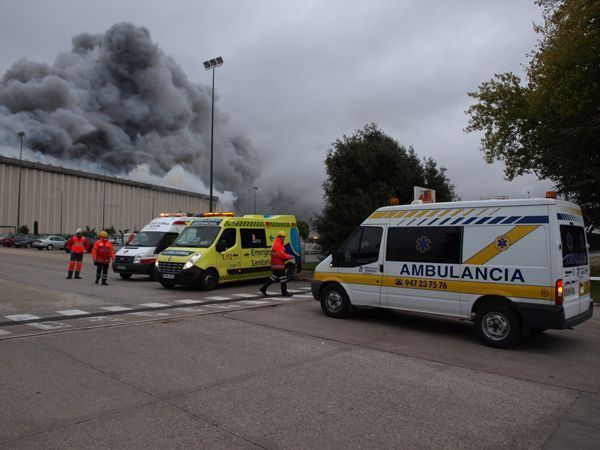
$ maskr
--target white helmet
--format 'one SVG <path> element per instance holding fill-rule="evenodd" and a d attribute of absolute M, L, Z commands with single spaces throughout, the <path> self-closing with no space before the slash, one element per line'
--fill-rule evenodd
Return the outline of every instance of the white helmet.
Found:
<path fill-rule="evenodd" d="M 84 230 L 80 228 L 79 227 L 76 231 L 76 234 L 82 234 Z"/>

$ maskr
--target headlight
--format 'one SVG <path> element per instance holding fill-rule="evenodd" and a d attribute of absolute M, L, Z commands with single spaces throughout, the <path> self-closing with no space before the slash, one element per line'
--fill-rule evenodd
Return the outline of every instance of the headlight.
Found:
<path fill-rule="evenodd" d="M 141 255 L 138 255 L 134 257 L 133 263 L 135 264 L 139 264 L 141 260 Z"/>
<path fill-rule="evenodd" d="M 184 265 L 183 268 L 184 270 L 192 268 L 202 256 L 201 253 L 194 253 Z"/>
<path fill-rule="evenodd" d="M 154 264 L 155 264 L 155 266 L 158 270 L 159 264 L 159 263 L 158 259 L 157 259 Z"/>

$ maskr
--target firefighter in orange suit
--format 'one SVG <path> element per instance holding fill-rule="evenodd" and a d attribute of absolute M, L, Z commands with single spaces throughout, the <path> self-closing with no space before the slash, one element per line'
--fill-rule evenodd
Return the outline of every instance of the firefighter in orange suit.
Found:
<path fill-rule="evenodd" d="M 111 243 L 108 239 L 108 233 L 102 230 L 99 234 L 100 238 L 94 244 L 92 251 L 92 258 L 96 267 L 97 265 L 95 284 L 97 284 L 102 276 L 102 285 L 108 285 L 107 280 L 108 269 L 111 261 L 115 259 L 115 254 L 114 249 Z"/>
<path fill-rule="evenodd" d="M 80 228 L 76 230 L 76 234 L 69 239 L 66 244 L 67 249 L 70 253 L 70 260 L 68 268 L 68 273 L 66 278 L 69 279 L 73 278 L 73 271 L 75 271 L 75 279 L 81 279 L 80 274 L 82 267 L 83 255 L 87 249 L 89 251 L 89 242 L 83 235 L 82 237 L 83 230 Z"/>
<path fill-rule="evenodd" d="M 292 259 L 293 257 L 285 252 L 284 242 L 286 235 L 285 231 L 280 231 L 277 236 L 271 249 L 271 263 L 272 275 L 261 288 L 260 291 L 263 296 L 267 297 L 267 288 L 276 281 L 279 281 L 281 285 L 281 290 L 282 296 L 289 297 L 292 295 L 287 290 L 287 277 L 285 269 L 285 265 L 286 261 Z"/>

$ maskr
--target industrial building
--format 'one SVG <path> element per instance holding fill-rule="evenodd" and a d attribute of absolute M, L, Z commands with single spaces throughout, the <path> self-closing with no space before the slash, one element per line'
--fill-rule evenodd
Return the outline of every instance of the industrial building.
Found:
<path fill-rule="evenodd" d="M 32 233 L 37 226 L 38 233 L 72 233 L 74 229 L 87 226 L 97 231 L 112 226 L 117 230 L 131 230 L 139 229 L 161 212 L 186 212 L 199 213 L 209 210 L 209 196 L 192 192 L 59 167 L 4 157 L 0 157 L 0 233 L 14 231 L 17 225 L 27 225 Z M 218 197 L 213 197 L 214 210 L 219 210 Z"/>

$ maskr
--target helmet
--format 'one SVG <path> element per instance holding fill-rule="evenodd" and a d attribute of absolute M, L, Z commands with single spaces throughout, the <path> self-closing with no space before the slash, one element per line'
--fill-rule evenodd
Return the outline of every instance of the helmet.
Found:
<path fill-rule="evenodd" d="M 83 229 L 79 228 L 76 230 L 76 234 L 81 234 L 83 233 Z"/>
<path fill-rule="evenodd" d="M 285 231 L 279 231 L 277 235 L 277 237 L 284 237 L 284 239 L 287 235 Z"/>
<path fill-rule="evenodd" d="M 99 236 L 103 238 L 107 238 L 108 237 L 108 233 L 105 231 L 101 231 L 99 234 Z"/>

